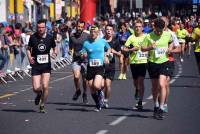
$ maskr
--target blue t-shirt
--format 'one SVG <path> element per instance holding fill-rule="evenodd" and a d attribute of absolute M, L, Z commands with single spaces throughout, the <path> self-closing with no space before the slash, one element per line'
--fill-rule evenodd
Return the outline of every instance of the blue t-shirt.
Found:
<path fill-rule="evenodd" d="M 118 36 L 121 46 L 125 45 L 125 43 L 131 34 L 129 33 L 131 32 L 124 32 L 126 33 L 120 32 L 119 31 Z"/>
<path fill-rule="evenodd" d="M 90 66 L 102 66 L 104 62 L 104 56 L 105 50 L 109 49 L 110 47 L 108 43 L 105 39 L 100 38 L 94 41 L 88 40 L 87 40 L 84 42 L 82 50 L 80 50 L 84 53 L 85 51 L 87 54 L 89 65 Z"/>
<path fill-rule="evenodd" d="M 147 34 L 152 32 L 153 30 L 151 27 L 147 26 L 145 26 L 144 29 L 144 33 L 148 33 Z"/>

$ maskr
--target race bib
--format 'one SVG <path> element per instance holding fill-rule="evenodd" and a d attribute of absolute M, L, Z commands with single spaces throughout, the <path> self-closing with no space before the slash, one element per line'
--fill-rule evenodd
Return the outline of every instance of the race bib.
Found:
<path fill-rule="evenodd" d="M 46 55 L 37 55 L 37 62 L 40 64 L 48 63 L 49 62 L 49 58 L 48 54 L 44 54 Z"/>
<path fill-rule="evenodd" d="M 102 66 L 101 60 L 99 59 L 93 59 L 89 60 L 89 66 L 92 67 L 98 66 Z"/>
<path fill-rule="evenodd" d="M 167 49 L 165 48 L 156 48 L 155 51 L 155 57 L 158 58 L 159 58 L 165 55 L 167 51 Z"/>
<path fill-rule="evenodd" d="M 147 59 L 148 55 L 148 53 L 147 52 L 143 52 L 139 50 L 138 52 L 137 50 L 137 55 L 138 59 Z"/>

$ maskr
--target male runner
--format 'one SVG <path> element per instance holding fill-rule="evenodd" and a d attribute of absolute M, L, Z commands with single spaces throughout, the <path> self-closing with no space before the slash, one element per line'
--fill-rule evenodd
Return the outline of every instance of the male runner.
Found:
<path fill-rule="evenodd" d="M 32 80 L 33 90 L 37 95 L 35 99 L 35 105 L 38 105 L 40 102 L 40 112 L 45 113 L 44 105 L 45 105 L 48 95 L 49 82 L 51 71 L 51 62 L 50 60 L 52 56 L 52 58 L 56 58 L 57 54 L 57 50 L 55 42 L 53 37 L 50 35 L 46 33 L 46 21 L 44 20 L 39 20 L 37 23 L 37 32 L 33 34 L 30 38 L 28 45 L 27 51 L 27 55 L 31 66 L 32 66 L 32 72 L 31 70 L 32 76 Z M 50 55 L 50 51 L 52 47 L 53 49 L 53 51 L 51 56 Z"/>

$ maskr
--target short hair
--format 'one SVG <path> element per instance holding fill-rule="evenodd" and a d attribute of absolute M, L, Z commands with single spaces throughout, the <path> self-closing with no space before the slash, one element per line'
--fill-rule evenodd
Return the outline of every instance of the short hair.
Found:
<path fill-rule="evenodd" d="M 154 26 L 155 28 L 164 29 L 165 25 L 165 21 L 159 18 L 157 19 L 155 19 L 154 24 Z"/>
<path fill-rule="evenodd" d="M 114 25 L 112 24 L 108 24 L 105 26 L 105 30 L 107 27 L 111 27 L 114 28 Z"/>
<path fill-rule="evenodd" d="M 143 26 L 143 20 L 140 18 L 139 18 L 134 21 L 134 25 L 137 23 L 141 23 Z"/>
<path fill-rule="evenodd" d="M 80 20 L 79 19 L 76 23 L 77 26 L 80 22 L 80 24 L 84 24 L 85 26 L 85 22 Z"/>
<path fill-rule="evenodd" d="M 46 20 L 45 19 L 41 19 L 37 21 L 37 24 L 45 23 L 46 26 Z"/>

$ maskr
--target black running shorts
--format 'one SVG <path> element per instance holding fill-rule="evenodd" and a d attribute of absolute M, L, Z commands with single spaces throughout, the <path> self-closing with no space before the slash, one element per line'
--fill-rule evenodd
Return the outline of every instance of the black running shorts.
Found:
<path fill-rule="evenodd" d="M 38 65 L 32 66 L 31 74 L 32 76 L 36 75 L 40 75 L 44 73 L 51 73 L 51 65 L 49 64 L 45 64 L 47 65 Z"/>
<path fill-rule="evenodd" d="M 168 61 L 161 64 L 158 64 L 150 62 L 148 62 L 148 68 L 147 66 L 149 74 L 149 75 L 151 79 L 158 79 L 160 75 L 171 76 L 172 74 L 172 72 L 169 66 L 169 62 Z"/>
<path fill-rule="evenodd" d="M 94 67 L 87 66 L 87 73 L 86 78 L 87 80 L 91 80 L 95 78 L 96 75 L 101 75 L 103 78 L 104 74 L 104 66 Z"/>
<path fill-rule="evenodd" d="M 200 63 L 200 52 L 194 52 L 197 63 Z"/>
<path fill-rule="evenodd" d="M 137 79 L 139 77 L 145 77 L 146 73 L 146 64 L 130 64 L 130 66 L 132 74 L 133 79 Z"/>

